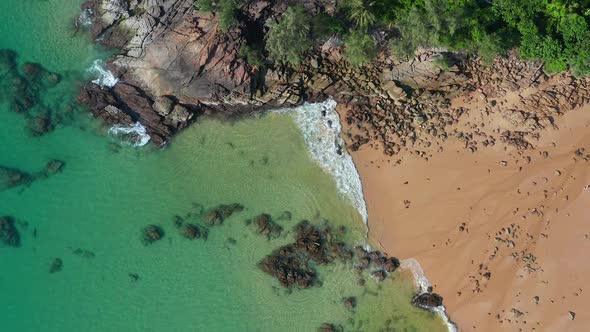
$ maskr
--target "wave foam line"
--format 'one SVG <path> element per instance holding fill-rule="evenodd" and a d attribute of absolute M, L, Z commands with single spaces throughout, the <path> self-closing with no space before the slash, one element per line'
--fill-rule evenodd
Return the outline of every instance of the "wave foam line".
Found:
<path fill-rule="evenodd" d="M 131 145 L 136 147 L 140 147 L 146 145 L 150 141 L 150 137 L 147 133 L 146 129 L 141 123 L 137 122 L 130 126 L 115 125 L 108 130 L 108 133 L 118 138 Z"/>
<path fill-rule="evenodd" d="M 410 270 L 412 274 L 418 289 L 418 293 L 422 293 L 427 292 L 430 287 L 432 287 L 423 270 L 421 266 L 417 260 L 413 258 L 401 260 L 400 268 Z M 457 332 L 457 327 L 449 318 L 446 312 L 444 305 L 433 308 L 431 309 L 439 315 L 447 327 L 449 332 Z"/>
<path fill-rule="evenodd" d="M 337 103 L 332 99 L 319 103 L 306 103 L 299 107 L 288 109 L 280 109 L 273 112 L 287 113 L 294 117 L 296 123 L 302 133 L 306 145 L 313 159 L 319 164 L 321 168 L 333 177 L 340 193 L 350 201 L 363 218 L 363 222 L 367 225 L 368 215 L 360 177 L 351 156 L 347 152 L 340 134 L 342 129 L 339 116 L 336 110 Z"/>
<path fill-rule="evenodd" d="M 87 70 L 98 77 L 91 82 L 102 87 L 107 87 L 111 88 L 115 86 L 119 81 L 113 74 L 113 73 L 106 69 L 105 63 L 101 60 L 95 60 L 92 66 Z"/>

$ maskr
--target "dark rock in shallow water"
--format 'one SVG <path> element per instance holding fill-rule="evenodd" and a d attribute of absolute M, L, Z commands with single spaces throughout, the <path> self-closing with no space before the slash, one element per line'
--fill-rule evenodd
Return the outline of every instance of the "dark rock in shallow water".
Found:
<path fill-rule="evenodd" d="M 50 160 L 46 165 L 43 171 L 43 176 L 48 177 L 54 175 L 61 172 L 65 166 L 65 162 L 58 160 Z"/>
<path fill-rule="evenodd" d="M 76 255 L 87 259 L 95 258 L 95 254 L 91 251 L 82 249 L 81 248 L 77 248 L 72 252 Z"/>
<path fill-rule="evenodd" d="M 417 306 L 421 308 L 428 309 L 432 309 L 436 307 L 441 306 L 443 303 L 443 298 L 439 295 L 435 293 L 427 292 L 425 293 L 418 294 L 412 299 L 412 303 Z"/>
<path fill-rule="evenodd" d="M 382 270 L 378 270 L 373 272 L 372 271 L 371 276 L 376 280 L 380 282 L 385 280 L 386 276 L 386 273 Z"/>
<path fill-rule="evenodd" d="M 232 216 L 234 213 L 243 211 L 244 207 L 237 203 L 232 204 L 227 205 L 223 204 L 216 207 L 212 209 L 207 212 L 202 216 L 202 220 L 207 224 L 212 226 L 213 225 L 218 225 L 222 224 L 224 220 Z"/>
<path fill-rule="evenodd" d="M 4 246 L 13 247 L 20 247 L 20 235 L 18 231 L 15 226 L 14 218 L 8 216 L 0 217 L 0 245 Z"/>
<path fill-rule="evenodd" d="M 45 87 L 53 87 L 57 85 L 61 81 L 61 77 L 59 74 L 53 73 L 45 69 L 42 65 L 35 63 L 26 63 L 21 67 L 25 77 L 29 80 Z"/>
<path fill-rule="evenodd" d="M 201 236 L 201 232 L 198 226 L 193 224 L 187 224 L 189 223 L 185 224 L 181 227 L 181 232 L 182 236 L 186 238 L 191 240 L 195 239 L 199 239 Z"/>
<path fill-rule="evenodd" d="M 140 278 L 139 274 L 135 273 L 129 273 L 128 275 L 130 278 L 132 282 L 136 282 L 140 280 Z"/>
<path fill-rule="evenodd" d="M 270 215 L 266 214 L 262 214 L 257 216 L 252 220 L 247 220 L 247 224 L 255 225 L 257 234 L 261 234 L 266 236 L 270 239 L 272 238 L 276 238 L 280 236 L 283 229 L 280 225 L 276 224 L 272 219 Z"/>
<path fill-rule="evenodd" d="M 284 211 L 277 219 L 277 220 L 284 221 L 290 221 L 292 218 L 292 213 L 289 211 Z"/>
<path fill-rule="evenodd" d="M 27 120 L 27 132 L 32 136 L 41 136 L 53 130 L 54 126 L 51 121 L 49 114 L 39 114 L 32 117 Z"/>
<path fill-rule="evenodd" d="M 310 263 L 321 264 L 326 264 L 330 262 L 332 258 L 327 255 L 327 240 L 328 235 L 327 230 L 321 229 L 311 224 L 307 221 L 303 221 L 295 227 L 296 235 L 295 241 L 291 244 L 283 246 L 264 258 L 258 265 L 263 271 L 276 278 L 283 287 L 290 288 L 296 287 L 303 288 L 308 288 L 316 284 L 317 275 L 314 269 L 310 265 Z"/>
<path fill-rule="evenodd" d="M 383 264 L 384 269 L 389 273 L 391 273 L 395 271 L 400 265 L 400 260 L 394 257 L 388 257 L 390 258 L 386 258 L 385 262 Z"/>
<path fill-rule="evenodd" d="M 149 225 L 142 230 L 142 241 L 144 245 L 149 245 L 162 239 L 165 235 L 164 230 L 160 227 L 156 225 Z"/>
<path fill-rule="evenodd" d="M 335 325 L 327 323 L 323 323 L 318 329 L 318 332 L 338 332 L 343 330 L 341 328 L 337 328 Z"/>
<path fill-rule="evenodd" d="M 343 300 L 343 305 L 344 303 L 345 308 L 349 309 L 353 309 L 356 307 L 357 301 L 355 297 L 348 297 Z"/>
<path fill-rule="evenodd" d="M 63 268 L 63 261 L 59 258 L 55 258 L 51 264 L 49 269 L 49 273 L 53 273 L 60 272 Z"/>
<path fill-rule="evenodd" d="M 0 166 L 0 191 L 6 190 L 15 187 L 23 185 L 29 184 L 35 179 L 29 174 L 16 169 Z"/>

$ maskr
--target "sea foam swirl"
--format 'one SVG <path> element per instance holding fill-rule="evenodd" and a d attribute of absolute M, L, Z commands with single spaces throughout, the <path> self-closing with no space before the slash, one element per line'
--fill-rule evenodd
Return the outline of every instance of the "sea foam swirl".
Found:
<path fill-rule="evenodd" d="M 97 76 L 97 78 L 91 81 L 94 83 L 102 87 L 107 87 L 112 88 L 117 84 L 118 80 L 113 74 L 113 73 L 106 69 L 105 63 L 101 60 L 95 60 L 92 66 L 87 70 L 92 74 Z"/>
<path fill-rule="evenodd" d="M 150 138 L 145 127 L 141 123 L 137 122 L 130 126 L 115 125 L 108 130 L 109 134 L 120 139 L 128 144 L 133 146 L 140 147 L 145 145 L 149 142 Z"/>
<path fill-rule="evenodd" d="M 401 260 L 400 268 L 410 270 L 412 273 L 419 293 L 427 292 L 427 290 L 431 287 L 431 283 L 429 281 L 426 277 L 424 272 L 421 266 L 417 260 L 412 258 Z M 452 322 L 450 320 L 443 305 L 438 307 L 431 309 L 438 314 L 446 325 L 449 332 L 457 332 L 457 326 Z"/>
<path fill-rule="evenodd" d="M 281 109 L 274 112 L 287 113 L 294 117 L 295 121 L 302 133 L 306 145 L 313 159 L 328 173 L 333 177 L 340 193 L 349 200 L 358 211 L 366 225 L 368 217 L 366 205 L 364 198 L 360 177 L 351 157 L 348 153 L 340 136 L 341 128 L 339 116 L 335 109 L 337 104 L 334 100 L 330 99 L 321 103 L 308 103 L 292 109 Z"/>

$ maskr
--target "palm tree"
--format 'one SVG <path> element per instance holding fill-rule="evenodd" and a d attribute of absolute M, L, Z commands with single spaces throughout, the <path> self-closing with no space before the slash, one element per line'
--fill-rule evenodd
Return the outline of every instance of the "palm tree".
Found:
<path fill-rule="evenodd" d="M 353 0 L 350 4 L 350 17 L 358 27 L 364 29 L 375 22 L 376 19 L 374 14 L 370 10 L 373 5 L 374 5 L 374 1 L 358 0 Z"/>

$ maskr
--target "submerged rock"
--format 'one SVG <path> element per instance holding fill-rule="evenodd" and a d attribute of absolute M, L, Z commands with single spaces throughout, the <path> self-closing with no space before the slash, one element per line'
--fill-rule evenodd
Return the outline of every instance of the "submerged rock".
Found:
<path fill-rule="evenodd" d="M 95 256 L 94 252 L 88 250 L 80 249 L 82 248 L 78 248 L 74 250 L 73 253 L 74 254 L 83 258 L 89 259 L 94 258 L 95 258 Z"/>
<path fill-rule="evenodd" d="M 236 203 L 228 204 L 229 205 L 222 204 L 212 209 L 205 213 L 202 217 L 203 222 L 211 226 L 214 225 L 218 225 L 222 224 L 224 220 L 232 216 L 234 213 L 243 211 L 244 207 L 240 204 Z"/>
<path fill-rule="evenodd" d="M 250 225 L 254 225 L 256 228 L 256 233 L 267 236 L 269 239 L 276 238 L 280 236 L 283 228 L 272 220 L 271 216 L 267 214 L 262 214 L 257 216 L 252 220 L 247 220 L 246 223 Z"/>
<path fill-rule="evenodd" d="M 9 216 L 0 217 L 0 243 L 2 246 L 15 247 L 13 248 L 20 247 L 21 242 L 20 241 L 20 235 L 16 227 L 15 228 L 15 223 L 13 218 Z"/>
<path fill-rule="evenodd" d="M 356 307 L 357 301 L 355 297 L 348 297 L 343 300 L 343 305 L 344 303 L 345 308 L 349 309 L 353 309 Z"/>
<path fill-rule="evenodd" d="M 159 226 L 155 225 L 150 225 L 145 227 L 142 231 L 142 241 L 144 245 L 149 245 L 160 240 L 164 237 L 165 234 L 163 229 Z"/>
<path fill-rule="evenodd" d="M 32 117 L 27 120 L 27 132 L 32 136 L 41 136 L 53 130 L 54 126 L 52 122 L 49 114 L 39 114 Z"/>
<path fill-rule="evenodd" d="M 35 179 L 29 174 L 16 169 L 0 166 L 0 191 L 6 190 L 15 187 L 23 185 L 29 184 Z"/>
<path fill-rule="evenodd" d="M 51 264 L 49 269 L 49 273 L 53 273 L 60 272 L 63 268 L 63 263 L 62 259 L 58 258 L 55 258 Z"/>
<path fill-rule="evenodd" d="M 65 165 L 65 162 L 58 160 L 50 160 L 46 165 L 43 171 L 42 172 L 42 176 L 47 177 L 60 173 L 63 169 Z"/>
<path fill-rule="evenodd" d="M 337 328 L 334 324 L 324 323 L 318 328 L 318 332 L 338 332 L 343 330 L 341 328 Z"/>
<path fill-rule="evenodd" d="M 421 308 L 430 310 L 443 304 L 443 298 L 439 294 L 428 292 L 424 293 L 418 294 L 411 300 L 413 304 Z"/>
<path fill-rule="evenodd" d="M 394 257 L 388 257 L 390 258 L 386 258 L 384 264 L 383 262 L 383 266 L 386 272 L 391 273 L 395 271 L 400 265 L 400 260 Z"/>
<path fill-rule="evenodd" d="M 188 239 L 192 240 L 201 238 L 201 233 L 202 235 L 201 229 L 197 225 L 186 223 L 181 228 L 181 232 L 182 236 Z"/>

